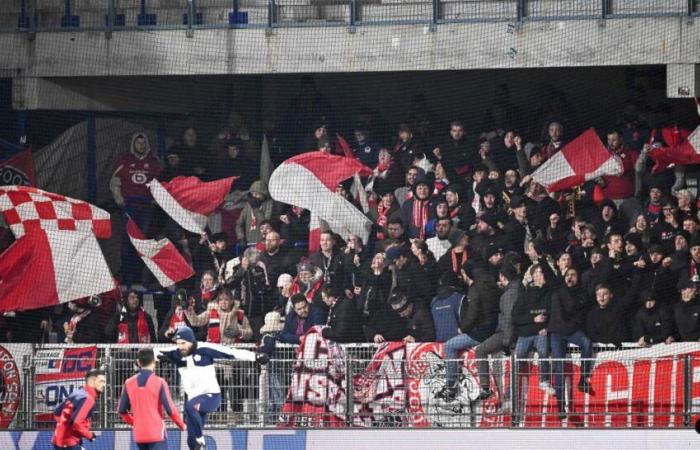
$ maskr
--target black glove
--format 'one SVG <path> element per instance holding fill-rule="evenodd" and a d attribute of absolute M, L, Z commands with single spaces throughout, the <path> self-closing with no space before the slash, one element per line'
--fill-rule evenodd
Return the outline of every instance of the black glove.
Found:
<path fill-rule="evenodd" d="M 264 353 L 256 353 L 256 363 L 257 363 L 261 365 L 266 365 L 269 361 L 270 359 L 268 355 Z"/>
<path fill-rule="evenodd" d="M 88 439 L 91 443 L 92 442 L 96 439 L 97 435 L 93 432 L 91 437 Z"/>

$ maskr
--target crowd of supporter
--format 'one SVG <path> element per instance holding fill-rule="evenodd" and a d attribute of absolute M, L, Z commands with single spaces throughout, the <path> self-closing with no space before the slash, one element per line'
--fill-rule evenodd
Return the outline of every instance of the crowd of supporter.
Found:
<path fill-rule="evenodd" d="M 190 325 L 202 340 L 225 343 L 258 342 L 268 313 L 279 313 L 285 324 L 276 339 L 295 345 L 312 325 L 324 326 L 323 336 L 338 342 L 445 341 L 448 356 L 468 347 L 477 347 L 481 357 L 504 350 L 525 358 L 533 350 L 543 357 L 562 357 L 568 342 L 590 355 L 592 343 L 651 345 L 700 339 L 700 302 L 697 298 L 700 257 L 698 201 L 673 169 L 652 178 L 648 152 L 652 146 L 677 144 L 688 132 L 669 120 L 652 128 L 629 114 L 601 136 L 609 151 L 623 161 L 624 173 L 591 180 L 569 191 L 549 193 L 532 179 L 532 173 L 575 137 L 568 129 L 572 117 L 549 117 L 542 140 L 508 125 L 516 108 L 505 103 L 475 141 L 467 138 L 463 124 L 456 120 L 427 133 L 423 116 L 397 125 L 392 140 L 375 140 L 367 120 L 354 128 L 353 154 L 373 172 L 363 183 L 370 187 L 368 216 L 374 224 L 367 243 L 356 235 L 344 240 L 330 230 L 321 232 L 318 251 L 309 254 L 309 211 L 272 200 L 266 182 L 259 180 L 258 146 L 244 122 L 236 114 L 208 147 L 199 141 L 196 128 L 188 128 L 167 148 L 162 161 L 153 153 L 145 132 L 134 135 L 130 151 L 119 158 L 110 186 L 116 204 L 152 238 L 169 237 L 192 264 L 196 275 L 168 290 L 159 289 L 124 234 L 119 277 L 122 290 L 55 308 L 5 314 L 2 325 L 3 339 L 18 342 L 44 342 L 51 330 L 64 342 L 167 343 L 178 325 Z M 235 205 L 227 230 L 200 236 L 184 231 L 154 204 L 144 183 L 156 178 L 164 182 L 182 174 L 208 181 L 230 176 L 239 176 L 227 201 Z M 336 135 L 326 116 L 308 119 L 301 139 L 310 151 L 334 152 Z M 157 317 L 149 315 L 142 305 L 144 292 L 152 290 Z M 269 136 L 274 161 L 294 153 L 276 147 L 274 136 Z M 350 180 L 335 191 L 361 208 L 358 200 L 350 195 Z M 322 103 L 307 107 L 314 112 Z"/>

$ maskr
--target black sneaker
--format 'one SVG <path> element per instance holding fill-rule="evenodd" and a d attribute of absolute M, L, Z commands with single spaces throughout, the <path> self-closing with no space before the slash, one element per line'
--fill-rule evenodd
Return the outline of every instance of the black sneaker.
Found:
<path fill-rule="evenodd" d="M 489 389 L 482 389 L 479 394 L 477 398 L 477 400 L 486 400 L 492 396 L 494 392 Z"/>
<path fill-rule="evenodd" d="M 451 386 L 445 385 L 436 395 L 436 397 L 449 402 L 454 401 L 458 392 L 458 388 L 455 386 Z"/>

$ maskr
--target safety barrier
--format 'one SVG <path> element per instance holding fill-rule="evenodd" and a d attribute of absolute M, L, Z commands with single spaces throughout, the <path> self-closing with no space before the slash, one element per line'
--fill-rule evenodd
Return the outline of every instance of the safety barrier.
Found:
<path fill-rule="evenodd" d="M 669 0 L 662 2 L 649 0 L 324 0 L 49 0 L 4 0 L 0 6 L 0 31 L 114 31 L 136 29 L 169 29 L 262 28 L 308 26 L 349 26 L 387 24 L 424 24 L 435 25 L 458 22 L 490 22 L 499 21 L 520 22 L 530 20 L 606 19 L 638 17 L 662 17 L 667 16 L 692 17 L 700 14 L 700 2 L 696 0 Z"/>
<path fill-rule="evenodd" d="M 691 426 L 700 416 L 700 380 L 696 380 L 700 367 L 700 343 L 663 344 L 645 349 L 599 350 L 594 359 L 583 361 L 575 351 L 563 359 L 538 358 L 518 359 L 513 355 L 477 360 L 472 349 L 455 362 L 457 388 L 451 392 L 444 389 L 449 361 L 444 361 L 442 343 L 407 344 L 395 343 L 381 348 L 371 344 L 351 344 L 313 359 L 298 359 L 295 346 L 280 345 L 270 363 L 265 366 L 238 360 L 217 362 L 217 373 L 222 392 L 222 407 L 208 417 L 208 426 L 214 429 L 237 427 L 256 428 L 285 427 L 295 428 L 352 427 L 375 428 L 560 428 L 682 428 Z M 103 367 L 107 375 L 107 386 L 98 403 L 93 420 L 96 429 L 126 428 L 116 412 L 123 382 L 136 372 L 135 359 L 139 346 L 106 345 L 92 346 L 43 345 L 17 351 L 10 344 L 3 347 L 6 353 L 14 353 L 15 374 L 21 381 L 21 400 L 11 407 L 13 385 L 10 369 L 3 369 L 3 411 L 14 411 L 14 417 L 5 417 L 4 427 L 15 429 L 44 429 L 53 427 L 53 409 L 73 390 L 82 386 L 84 374 L 91 368 Z M 174 400 L 181 409 L 186 398 L 179 385 L 177 371 L 171 364 L 160 364 L 156 372 L 169 382 Z M 582 372 L 590 375 L 588 386 L 579 386 Z M 492 394 L 487 397 L 481 391 L 487 386 Z"/>

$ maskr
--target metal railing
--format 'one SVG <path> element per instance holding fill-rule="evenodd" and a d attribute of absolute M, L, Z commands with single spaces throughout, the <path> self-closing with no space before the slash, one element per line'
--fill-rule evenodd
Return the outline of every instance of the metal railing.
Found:
<path fill-rule="evenodd" d="M 588 388 L 580 386 L 584 362 L 575 353 L 564 359 L 517 359 L 514 355 L 478 360 L 471 358 L 461 359 L 456 388 L 452 395 L 445 395 L 446 361 L 429 351 L 418 357 L 406 351 L 400 359 L 373 360 L 376 347 L 370 344 L 351 344 L 343 346 L 344 357 L 298 361 L 295 346 L 281 345 L 267 367 L 241 361 L 217 361 L 217 374 L 222 393 L 222 407 L 207 419 L 210 428 L 250 427 L 333 427 L 342 426 L 379 428 L 414 427 L 493 427 L 650 428 L 687 427 L 700 417 L 699 391 L 693 377 L 700 367 L 700 356 L 676 355 L 642 359 L 606 352 L 606 358 L 589 360 L 591 369 Z M 46 357 L 26 356 L 21 363 L 23 398 L 12 427 L 20 429 L 43 429 L 53 427 L 52 410 L 67 394 L 58 382 L 45 389 L 40 375 L 57 363 Z M 135 358 L 139 346 L 99 345 L 95 364 L 107 370 L 107 385 L 93 417 L 93 426 L 97 429 L 126 428 L 116 413 L 124 380 L 136 373 Z M 178 382 L 178 373 L 172 365 L 159 364 L 156 372 L 170 384 L 173 399 L 181 411 L 186 397 Z M 485 378 L 492 393 L 488 398 L 479 397 Z M 81 362 L 64 359 L 60 364 L 77 366 Z M 66 347 L 47 345 L 41 349 L 57 349 Z"/>
<path fill-rule="evenodd" d="M 145 29 L 185 29 L 191 32 L 197 29 L 238 28 L 264 28 L 310 26 L 345 26 L 393 24 L 437 24 L 463 22 L 495 22 L 502 21 L 519 22 L 531 20 L 603 19 L 670 16 L 691 18 L 700 14 L 700 0 L 669 0 L 662 2 L 651 0 L 96 0 L 4 0 L 0 5 L 0 31 L 12 32 L 61 31 L 111 31 Z"/>

